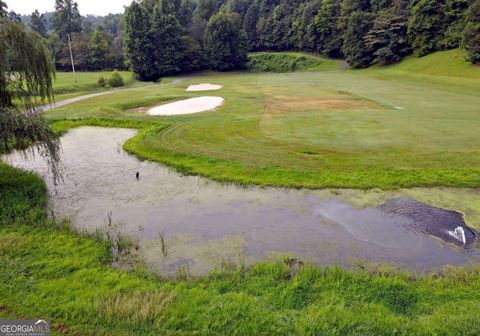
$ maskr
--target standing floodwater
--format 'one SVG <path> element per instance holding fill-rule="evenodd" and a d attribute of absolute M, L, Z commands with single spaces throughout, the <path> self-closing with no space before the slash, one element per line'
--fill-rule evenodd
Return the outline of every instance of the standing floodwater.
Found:
<path fill-rule="evenodd" d="M 474 247 L 476 233 L 465 225 L 460 214 L 436 208 L 409 199 L 393 200 L 377 208 L 355 209 L 346 202 L 322 199 L 321 192 L 270 188 L 242 188 L 231 185 L 222 185 L 199 177 L 183 176 L 155 163 L 140 161 L 122 151 L 122 144 L 136 133 L 132 130 L 83 127 L 69 131 L 62 139 L 64 179 L 57 187 L 53 186 L 47 165 L 39 156 L 25 162 L 19 154 L 10 155 L 7 159 L 12 165 L 36 171 L 47 179 L 56 215 L 69 217 L 75 227 L 91 231 L 106 226 L 110 220 L 124 233 L 138 240 L 147 264 L 154 269 L 173 273 L 179 266 L 186 265 L 194 273 L 205 271 L 226 260 L 237 262 L 243 258 L 250 260 L 264 258 L 271 254 L 289 253 L 317 263 L 337 263 L 347 264 L 359 259 L 387 262 L 419 269 L 430 269 L 449 264 L 461 264 L 477 258 L 478 252 Z M 459 226 L 469 235 L 464 244 L 453 240 L 440 232 L 453 231 Z M 411 209 L 402 212 L 402 202 Z"/>

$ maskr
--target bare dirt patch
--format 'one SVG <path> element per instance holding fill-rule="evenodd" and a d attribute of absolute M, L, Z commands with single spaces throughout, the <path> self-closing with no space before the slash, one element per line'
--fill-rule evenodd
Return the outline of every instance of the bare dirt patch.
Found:
<path fill-rule="evenodd" d="M 381 106 L 371 101 L 359 99 L 353 99 L 349 97 L 344 98 L 332 97 L 313 97 L 273 95 L 266 97 L 266 105 L 268 113 L 277 113 L 314 110 L 322 111 L 329 110 L 341 110 L 374 109 L 381 109 Z"/>

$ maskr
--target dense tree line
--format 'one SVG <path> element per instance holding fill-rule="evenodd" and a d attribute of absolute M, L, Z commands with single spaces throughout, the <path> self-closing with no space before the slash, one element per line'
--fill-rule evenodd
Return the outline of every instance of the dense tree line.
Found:
<path fill-rule="evenodd" d="M 142 0 L 133 2 L 126 10 L 126 55 L 131 67 L 143 78 L 150 79 L 179 72 L 207 68 L 222 70 L 242 68 L 246 61 L 246 51 L 277 51 L 298 50 L 319 53 L 328 57 L 343 58 L 353 67 L 367 67 L 373 63 L 391 64 L 412 53 L 420 57 L 435 51 L 463 47 L 472 63 L 480 63 L 480 0 L 170 0 Z"/>
<path fill-rule="evenodd" d="M 295 50 L 319 53 L 328 57 L 343 58 L 353 67 L 367 67 L 373 63 L 389 64 L 397 62 L 407 55 L 412 54 L 423 56 L 435 51 L 462 47 L 471 63 L 480 63 L 480 0 L 135 0 L 126 10 L 125 14 L 109 15 L 105 17 L 81 16 L 75 0 L 54 0 L 56 12 L 41 14 L 36 10 L 28 19 L 28 27 L 48 39 L 57 69 L 66 70 L 71 69 L 68 39 L 70 34 L 75 66 L 80 70 L 97 70 L 129 67 L 145 80 L 152 80 L 167 75 L 204 69 L 227 70 L 245 68 L 248 51 L 286 51 Z M 17 23 L 23 18 L 16 13 L 5 11 L 5 18 Z"/>
<path fill-rule="evenodd" d="M 125 68 L 123 54 L 123 41 L 121 23 L 121 15 L 109 15 L 98 20 L 94 17 L 90 16 L 84 17 L 79 12 L 77 3 L 72 0 L 55 0 L 55 12 L 53 13 L 51 25 L 52 30 L 48 37 L 53 53 L 57 69 L 63 70 L 67 70 L 71 68 L 70 54 L 69 50 L 68 39 L 70 37 L 75 67 L 80 70 L 89 70 L 120 69 Z M 30 20 L 30 24 L 32 28 L 40 32 L 32 23 L 38 21 L 33 13 Z"/>
<path fill-rule="evenodd" d="M 154 80 L 166 75 L 170 75 L 180 72 L 187 72 L 207 68 L 218 70 L 225 70 L 240 69 L 245 67 L 247 59 L 247 42 L 245 34 L 241 26 L 241 17 L 222 1 L 210 0 L 195 2 L 191 0 L 147 0 L 140 2 L 133 2 L 127 9 L 125 15 L 125 53 L 130 67 L 142 80 Z"/>
<path fill-rule="evenodd" d="M 434 51 L 456 48 L 462 45 L 468 50 L 472 50 L 479 43 L 462 43 L 462 39 L 467 40 L 464 36 L 468 33 L 473 36 L 478 36 L 478 14 L 474 13 L 479 0 L 322 0 L 254 0 L 244 12 L 240 12 L 243 26 L 247 34 L 249 51 L 276 50 L 302 50 L 320 53 L 330 57 L 343 57 L 354 67 L 364 67 L 377 62 L 385 64 L 396 62 L 406 55 L 412 53 L 422 56 Z M 233 4 L 241 0 L 231 0 Z"/>
<path fill-rule="evenodd" d="M 106 16 L 95 16 L 91 15 L 83 16 L 79 12 L 77 3 L 73 0 L 50 0 L 55 2 L 55 11 L 41 14 L 36 10 L 29 16 L 22 16 L 12 11 L 6 11 L 6 16 L 10 21 L 18 23 L 22 22 L 30 29 L 38 33 L 48 40 L 55 66 L 59 70 L 71 70 L 71 63 L 68 42 L 68 36 L 70 35 L 75 67 L 79 70 L 92 70 L 125 69 L 123 41 L 122 14 L 110 14 Z"/>

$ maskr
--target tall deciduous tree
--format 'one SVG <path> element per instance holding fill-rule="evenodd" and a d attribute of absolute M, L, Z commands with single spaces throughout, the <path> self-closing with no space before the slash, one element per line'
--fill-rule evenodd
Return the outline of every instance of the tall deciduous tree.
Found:
<path fill-rule="evenodd" d="M 43 14 L 40 14 L 38 10 L 36 10 L 31 14 L 30 18 L 30 22 L 29 24 L 32 29 L 37 32 L 44 37 L 47 37 L 47 34 L 46 21 Z"/>
<path fill-rule="evenodd" d="M 408 42 L 407 29 L 407 19 L 406 4 L 400 4 L 401 0 L 397 0 L 398 4 L 395 6 L 387 10 L 383 10 L 377 13 L 373 26 L 368 33 L 365 39 L 369 48 L 373 51 L 374 61 L 385 65 L 394 63 L 399 61 L 410 52 L 410 47 Z"/>
<path fill-rule="evenodd" d="M 419 0 L 414 2 L 411 10 L 411 14 L 408 21 L 408 34 L 409 34 L 414 52 L 418 56 L 423 56 L 433 51 L 440 49 L 444 34 L 444 23 L 445 17 L 442 5 L 443 1 L 431 0 Z"/>
<path fill-rule="evenodd" d="M 253 1 L 247 10 L 243 24 L 243 27 L 246 34 L 247 43 L 249 51 L 254 51 L 258 49 L 258 45 L 257 26 L 259 18 L 259 7 L 257 1 Z"/>
<path fill-rule="evenodd" d="M 55 11 L 53 17 L 53 27 L 55 31 L 58 35 L 63 41 L 67 41 L 68 38 L 67 35 L 73 33 L 80 33 L 82 29 L 82 18 L 79 12 L 78 8 L 78 4 L 72 0 L 55 0 Z"/>
<path fill-rule="evenodd" d="M 247 50 L 245 33 L 241 28 L 238 14 L 224 11 L 221 11 L 210 18 L 205 33 L 205 51 L 206 59 L 212 69 L 224 71 L 228 70 L 245 68 L 247 60 Z"/>
<path fill-rule="evenodd" d="M 444 27 L 445 25 L 444 33 L 444 37 L 441 43 L 441 47 L 444 49 L 450 49 L 459 47 L 461 43 L 462 37 L 462 33 L 465 26 L 465 19 L 468 6 L 468 0 L 446 0 L 444 7 L 445 18 Z"/>
<path fill-rule="evenodd" d="M 373 22 L 373 13 L 356 11 L 351 14 L 347 24 L 346 31 L 344 37 L 344 42 L 342 50 L 346 60 L 351 66 L 358 68 L 364 68 L 371 64 L 373 60 L 372 51 L 366 42 L 365 38 L 372 26 Z"/>
<path fill-rule="evenodd" d="M 472 0 L 466 16 L 466 24 L 464 29 L 463 34 L 462 44 L 466 51 L 468 59 L 475 64 L 480 64 L 480 0 Z"/>
<path fill-rule="evenodd" d="M 324 0 L 314 20 L 315 34 L 314 42 L 317 47 L 317 51 L 325 55 L 332 57 L 337 57 L 341 56 L 341 51 L 342 41 L 341 32 L 338 27 L 339 10 L 340 12 L 339 2 L 335 0 Z"/>
<path fill-rule="evenodd" d="M 132 71 L 139 76 L 140 79 L 145 80 L 155 80 L 157 75 L 156 73 L 154 55 L 154 47 L 151 42 L 151 35 L 150 31 L 151 23 L 151 19 L 150 15 L 142 5 L 136 2 L 134 2 L 126 9 L 125 16 L 125 54 L 129 65 Z"/>
<path fill-rule="evenodd" d="M 111 48 L 108 39 L 106 35 L 101 27 L 96 27 L 92 32 L 89 39 L 88 46 L 88 56 L 87 60 L 90 69 L 95 70 L 99 70 L 107 68 L 110 64 L 111 58 Z"/>
<path fill-rule="evenodd" d="M 185 49 L 184 42 L 182 39 L 182 29 L 175 15 L 175 9 L 170 6 L 167 0 L 163 0 L 160 4 L 155 7 L 153 21 L 151 36 L 153 37 L 153 45 L 156 46 L 154 54 L 156 72 L 158 77 L 174 74 L 181 71 L 181 62 L 183 57 L 183 53 Z"/>

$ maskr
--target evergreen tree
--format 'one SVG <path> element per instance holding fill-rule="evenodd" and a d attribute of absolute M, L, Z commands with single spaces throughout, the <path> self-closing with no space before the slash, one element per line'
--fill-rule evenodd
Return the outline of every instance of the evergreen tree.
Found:
<path fill-rule="evenodd" d="M 295 39 L 297 48 L 301 50 L 311 51 L 315 51 L 317 47 L 316 44 L 316 28 L 314 22 L 315 17 L 319 10 L 321 6 L 322 2 L 321 0 L 314 0 L 306 3 L 304 7 L 301 10 L 301 14 L 298 20 L 298 27 L 296 31 Z"/>
<path fill-rule="evenodd" d="M 443 12 L 443 1 L 431 0 L 417 0 L 413 4 L 408 22 L 408 33 L 411 40 L 414 53 L 418 56 L 423 56 L 433 51 L 441 49 L 441 43 L 444 37 L 444 24 L 445 16 Z"/>
<path fill-rule="evenodd" d="M 179 7 L 177 15 L 179 23 L 185 30 L 186 33 L 190 28 L 192 24 L 193 15 L 196 5 L 194 1 L 192 0 L 182 0 Z"/>
<path fill-rule="evenodd" d="M 365 38 L 372 26 L 373 22 L 373 13 L 356 11 L 351 14 L 347 24 L 346 31 L 344 37 L 344 43 L 342 49 L 343 54 L 347 62 L 352 66 L 358 68 L 363 68 L 369 66 L 373 60 L 372 51 L 365 41 Z"/>
<path fill-rule="evenodd" d="M 341 56 L 342 36 L 341 32 L 338 27 L 339 10 L 340 12 L 339 2 L 335 0 L 324 0 L 314 20 L 315 33 L 314 42 L 317 47 L 317 51 L 329 57 L 337 57 Z"/>
<path fill-rule="evenodd" d="M 205 61 L 203 55 L 203 51 L 199 42 L 192 38 L 188 36 L 183 36 L 182 43 L 185 49 L 183 55 L 181 62 L 181 68 L 182 72 L 191 72 L 195 71 L 200 70 L 205 67 Z"/>
<path fill-rule="evenodd" d="M 53 27 L 56 33 L 57 33 L 61 40 L 66 41 L 68 40 L 67 34 L 80 33 L 82 30 L 82 18 L 79 12 L 78 8 L 78 4 L 72 0 L 55 0 L 55 11 L 53 15 Z"/>
<path fill-rule="evenodd" d="M 280 5 L 276 6 L 272 13 L 271 24 L 271 35 L 270 40 L 271 46 L 270 50 L 289 50 L 293 49 L 293 45 L 292 41 L 293 39 L 292 32 L 291 28 L 293 23 L 293 8 L 289 7 L 288 4 L 282 3 Z"/>
<path fill-rule="evenodd" d="M 240 16 L 242 24 L 243 24 L 246 14 L 247 11 L 251 5 L 254 1 L 250 0 L 229 0 L 230 10 L 230 11 L 238 13 Z"/>
<path fill-rule="evenodd" d="M 474 64 L 480 64 L 480 0 L 472 0 L 466 16 L 466 24 L 463 33 L 462 45 L 465 49 L 467 54 L 468 59 Z"/>
<path fill-rule="evenodd" d="M 465 26 L 465 20 L 466 14 L 468 7 L 468 0 L 446 0 L 444 8 L 445 18 L 445 22 L 442 24 L 446 27 L 443 40 L 441 44 L 442 49 L 450 49 L 459 47 L 461 43 L 462 37 L 462 33 Z"/>
<path fill-rule="evenodd" d="M 43 14 L 40 14 L 38 10 L 36 10 L 31 14 L 30 18 L 30 22 L 29 24 L 32 29 L 33 30 L 37 32 L 44 37 L 47 37 L 46 21 Z"/>
<path fill-rule="evenodd" d="M 410 52 L 407 34 L 407 19 L 406 6 L 396 6 L 388 10 L 384 10 L 377 13 L 372 29 L 368 33 L 365 39 L 369 48 L 373 51 L 374 61 L 385 65 L 397 62 Z"/>
<path fill-rule="evenodd" d="M 169 7 L 167 0 L 163 0 L 159 5 L 155 7 L 154 12 L 152 29 L 151 34 L 155 48 L 154 57 L 157 76 L 171 75 L 181 71 L 181 62 L 183 57 L 183 53 L 185 48 L 183 44 L 182 33 L 182 29 L 175 15 L 174 8 Z"/>
<path fill-rule="evenodd" d="M 247 50 L 245 33 L 240 29 L 240 20 L 238 14 L 221 11 L 210 18 L 205 33 L 205 51 L 206 59 L 211 68 L 217 70 L 226 71 L 224 70 L 240 69 L 245 67 L 247 60 Z"/>
<path fill-rule="evenodd" d="M 88 44 L 88 57 L 87 62 L 91 70 L 100 70 L 109 67 L 111 60 L 111 49 L 106 35 L 101 27 L 96 27 L 93 31 L 90 36 Z"/>
<path fill-rule="evenodd" d="M 158 77 L 155 66 L 154 53 L 155 46 L 152 45 L 151 35 L 150 31 L 151 25 L 150 17 L 146 9 L 140 4 L 136 2 L 132 2 L 130 6 L 126 8 L 125 17 L 125 55 L 129 66 L 134 73 L 138 75 L 141 80 L 153 80 L 158 79 Z"/>
<path fill-rule="evenodd" d="M 259 18 L 259 7 L 257 1 L 253 1 L 247 10 L 243 24 L 243 28 L 246 34 L 247 43 L 249 51 L 254 51 L 258 49 L 258 45 L 257 26 Z"/>

